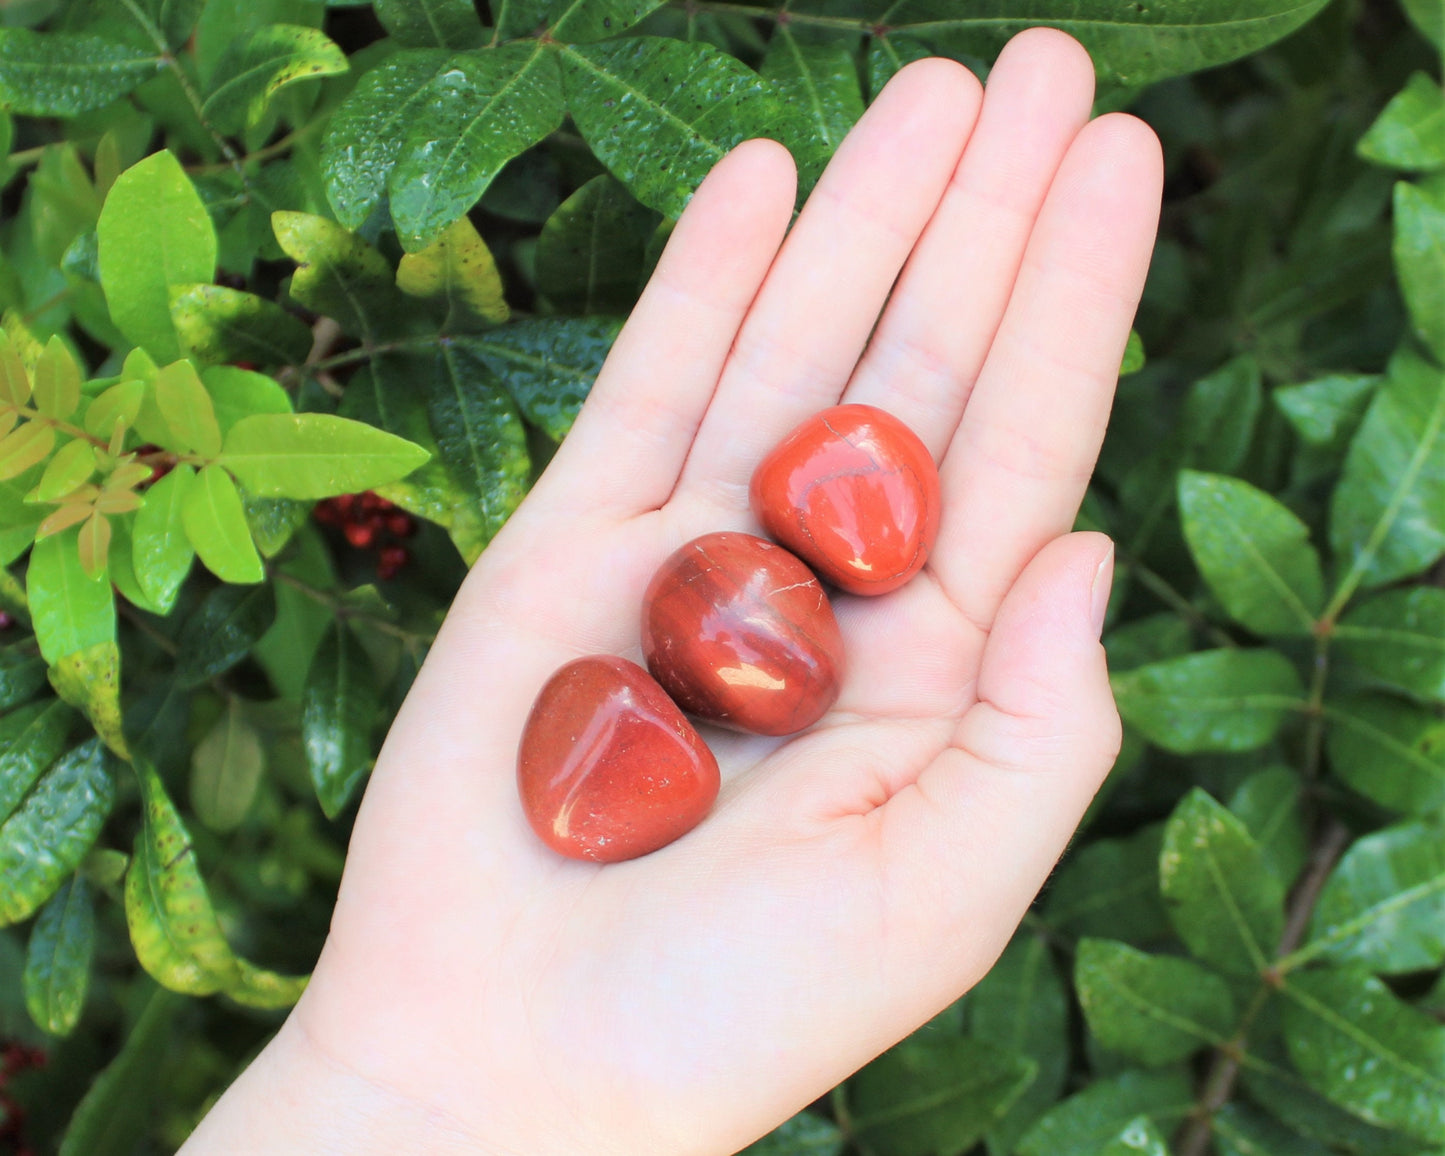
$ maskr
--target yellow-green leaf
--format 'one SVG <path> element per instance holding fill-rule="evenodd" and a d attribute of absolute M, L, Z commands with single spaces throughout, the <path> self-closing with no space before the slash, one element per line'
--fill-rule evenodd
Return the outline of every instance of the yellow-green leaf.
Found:
<path fill-rule="evenodd" d="M 186 535 L 204 565 L 224 581 L 236 583 L 257 583 L 264 579 L 264 568 L 250 535 L 241 498 L 230 475 L 218 465 L 212 464 L 202 469 L 182 499 L 181 516 Z"/>
<path fill-rule="evenodd" d="M 263 414 L 240 419 L 228 434 L 219 460 L 254 496 L 311 499 L 366 490 L 404 477 L 429 459 L 427 451 L 404 439 L 363 423 L 327 414 L 306 413 L 293 415 Z"/>
<path fill-rule="evenodd" d="M 434 302 L 444 310 L 443 332 L 455 332 L 505 322 L 511 313 L 504 297 L 501 277 L 492 254 L 468 218 L 461 217 L 449 227 L 430 245 L 418 252 L 403 255 L 396 276 L 396 284 L 406 294 Z"/>
<path fill-rule="evenodd" d="M 39 502 L 55 502 L 87 481 L 95 471 L 96 459 L 93 446 L 87 441 L 76 439 L 62 446 L 48 464 L 32 494 L 32 500 Z"/>
<path fill-rule="evenodd" d="M 139 380 L 128 380 L 112 386 L 96 397 L 87 410 L 84 418 L 86 431 L 98 437 L 109 439 L 118 423 L 129 429 L 134 426 L 146 393 L 146 382 Z"/>
<path fill-rule="evenodd" d="M 21 425 L 0 440 L 0 481 L 16 477 L 46 458 L 53 448 L 55 440 L 54 428 L 47 424 L 32 421 Z"/>
<path fill-rule="evenodd" d="M 77 546 L 77 531 L 72 529 L 37 542 L 32 552 L 27 578 L 28 599 L 37 639 L 43 656 L 52 667 L 62 658 L 105 642 L 114 642 L 116 635 L 115 608 L 110 584 L 102 574 L 96 577 L 87 576 L 81 566 Z"/>
<path fill-rule="evenodd" d="M 145 504 L 136 514 L 133 530 L 132 561 L 138 583 L 149 599 L 164 613 L 168 613 L 190 569 L 195 553 L 185 533 L 182 513 L 186 496 L 194 482 L 195 472 L 192 466 L 181 464 L 147 490 Z"/>
<path fill-rule="evenodd" d="M 249 811 L 266 764 L 265 754 L 259 734 L 247 719 L 240 700 L 232 695 L 220 717 L 192 751 L 191 763 L 190 800 L 197 817 L 209 828 L 223 832 L 237 827 Z"/>
<path fill-rule="evenodd" d="M 68 418 L 75 410 L 79 402 L 81 382 L 80 369 L 59 336 L 52 336 L 46 345 L 33 374 L 33 397 L 36 407 L 45 415 L 61 420 Z"/>
<path fill-rule="evenodd" d="M 154 383 L 156 403 L 172 434 L 172 438 L 162 443 L 166 448 L 185 453 L 195 453 L 206 459 L 212 459 L 220 452 L 221 436 L 212 402 L 196 371 L 189 361 L 179 361 L 161 369 L 157 374 Z"/>
<path fill-rule="evenodd" d="M 120 653 L 116 642 L 111 639 L 61 657 L 50 666 L 49 675 L 50 683 L 60 698 L 83 712 L 96 732 L 116 754 L 123 758 L 130 758 L 123 730 L 120 696 Z"/>

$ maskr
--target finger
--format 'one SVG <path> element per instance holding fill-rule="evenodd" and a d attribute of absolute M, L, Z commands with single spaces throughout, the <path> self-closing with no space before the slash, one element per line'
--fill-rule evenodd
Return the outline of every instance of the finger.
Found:
<path fill-rule="evenodd" d="M 1020 33 L 1005 47 L 989 76 L 978 122 L 945 195 L 902 274 L 869 346 L 843 395 L 843 401 L 877 405 L 913 427 L 937 458 L 947 447 L 1006 306 L 1032 228 L 1053 177 L 1072 140 L 1089 118 L 1094 82 L 1092 62 L 1076 40 L 1053 29 L 1039 28 Z"/>
<path fill-rule="evenodd" d="M 1071 534 L 1046 546 L 1025 570 L 1001 607 L 982 659 L 976 705 L 961 719 L 948 752 L 884 805 L 880 849 L 888 868 L 889 932 L 905 956 L 897 965 L 934 981 L 933 1003 L 940 1006 L 982 975 L 1002 949 L 1062 851 L 1117 754 L 1121 734 L 1099 635 L 1112 577 L 1112 546 L 1102 534 Z"/>
<path fill-rule="evenodd" d="M 980 100 L 978 81 L 960 64 L 931 58 L 900 70 L 841 144 L 786 241 L 741 331 L 683 474 L 682 486 L 720 490 L 728 507 L 746 508 L 746 486 L 755 464 L 779 438 L 806 416 L 837 401 L 902 265 L 939 200 L 971 130 Z"/>
<path fill-rule="evenodd" d="M 678 221 L 655 272 L 613 348 L 577 421 L 537 489 L 535 503 L 558 501 L 576 508 L 577 495 L 585 495 L 589 508 L 630 515 L 662 505 L 672 491 L 738 329 L 781 242 L 791 215 L 796 179 L 791 157 L 780 144 L 762 139 L 742 143 L 712 169 Z"/>
<path fill-rule="evenodd" d="M 1141 121 L 1115 113 L 1092 122 L 1077 135 L 1053 183 L 1028 246 L 1010 302 L 942 466 L 944 520 L 930 564 L 951 598 L 971 620 L 986 628 L 1018 574 L 1042 546 L 1070 529 L 1102 441 L 1129 327 L 1141 293 L 1153 243 L 1161 196 L 1162 166 L 1157 139 Z"/>

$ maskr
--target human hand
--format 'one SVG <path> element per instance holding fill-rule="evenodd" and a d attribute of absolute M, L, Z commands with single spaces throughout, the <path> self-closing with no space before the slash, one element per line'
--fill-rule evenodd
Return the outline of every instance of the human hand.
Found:
<path fill-rule="evenodd" d="M 1097 453 L 1157 222 L 1162 165 L 1150 130 L 1116 114 L 1088 123 L 1093 73 L 1083 49 L 1061 33 L 1034 29 L 1010 42 L 983 90 L 965 68 L 936 58 L 904 68 L 847 138 L 785 241 L 795 190 L 792 163 L 780 145 L 753 140 L 721 161 L 693 199 L 570 435 L 544 476 L 470 574 L 379 758 L 356 823 L 333 928 L 311 985 L 285 1027 L 190 1140 L 186 1153 L 268 1151 L 724 1154 L 749 1143 L 934 1014 L 987 972 L 1053 865 L 1117 752 L 1119 730 L 1098 638 L 1111 577 L 1112 550 L 1102 535 L 1069 533 Z M 514 766 L 521 727 L 540 685 L 566 660 L 598 652 L 638 657 L 641 595 L 656 566 L 685 540 L 716 529 L 754 530 L 746 492 L 754 465 L 796 422 L 838 401 L 878 404 L 909 423 L 940 461 L 945 505 L 939 540 L 923 574 L 882 599 L 837 598 L 849 669 L 836 708 L 808 732 L 782 741 L 706 730 L 725 779 L 715 810 L 687 837 L 642 859 L 604 866 L 562 859 L 536 840 L 517 802 Z"/>

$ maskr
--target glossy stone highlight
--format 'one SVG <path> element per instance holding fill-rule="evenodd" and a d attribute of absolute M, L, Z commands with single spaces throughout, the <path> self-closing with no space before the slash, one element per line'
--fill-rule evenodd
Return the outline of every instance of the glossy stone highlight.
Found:
<path fill-rule="evenodd" d="M 613 656 L 590 656 L 565 664 L 544 685 L 524 726 L 517 766 L 519 795 L 529 823 L 547 845 L 567 857 L 613 863 L 647 854 L 679 838 L 703 820 L 717 796 L 720 780 L 716 760 L 697 732 L 654 679 L 639 665 Z"/>
<path fill-rule="evenodd" d="M 750 490 L 751 506 L 768 534 L 808 563 L 820 576 L 847 592 L 866 595 L 884 594 L 901 586 L 922 568 L 937 537 L 942 508 L 938 471 L 926 447 L 906 425 L 885 411 L 866 405 L 842 405 L 823 411 L 799 425 L 767 456 L 754 473 Z"/>
<path fill-rule="evenodd" d="M 814 723 L 836 702 L 844 668 L 842 639 L 824 589 L 807 567 L 789 552 L 761 538 L 742 533 L 723 532 L 706 535 L 687 543 L 662 564 L 645 592 L 641 641 L 649 670 L 680 707 L 696 716 L 739 730 L 768 735 L 789 735 Z"/>

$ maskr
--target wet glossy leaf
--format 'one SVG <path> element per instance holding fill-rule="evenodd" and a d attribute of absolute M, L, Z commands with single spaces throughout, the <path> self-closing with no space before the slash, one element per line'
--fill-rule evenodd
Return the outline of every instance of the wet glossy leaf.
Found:
<path fill-rule="evenodd" d="M 94 911 L 89 888 L 82 876 L 76 875 L 64 883 L 42 910 L 31 932 L 24 975 L 24 989 L 27 1008 L 36 1024 L 49 1034 L 62 1037 L 70 1034 L 80 1019 L 89 985 L 90 969 L 95 943 Z"/>
<path fill-rule="evenodd" d="M 272 559 L 285 548 L 299 528 L 307 522 L 310 510 L 308 503 L 276 498 L 259 498 L 243 493 L 243 504 L 248 527 L 256 547 L 264 558 Z"/>
<path fill-rule="evenodd" d="M 1299 1134 L 1248 1104 L 1236 1101 L 1225 1105 L 1213 1118 L 1213 1135 L 1219 1156 L 1329 1156 L 1329 1150 Z"/>
<path fill-rule="evenodd" d="M 19 707 L 0 718 L 0 823 L 9 817 L 42 774 L 60 754 L 76 720 L 74 715 L 65 704 L 52 698 Z"/>
<path fill-rule="evenodd" d="M 801 42 L 788 24 L 779 23 L 770 38 L 760 73 L 788 103 L 804 109 L 815 144 L 798 157 L 800 186 L 805 191 L 813 186 L 829 158 L 854 123 L 862 116 L 864 106 L 853 46 L 846 42 L 815 43 Z"/>
<path fill-rule="evenodd" d="M 611 175 L 601 174 L 586 183 L 566 200 L 546 222 L 538 240 L 536 256 L 537 288 L 557 312 L 581 314 L 596 313 L 626 315 L 635 304 L 644 280 L 647 243 L 657 223 L 657 215 L 637 202 Z"/>
<path fill-rule="evenodd" d="M 57 694 L 65 701 L 83 712 L 95 731 L 118 756 L 129 758 L 122 725 L 120 694 L 120 653 L 117 644 L 112 640 L 97 643 L 84 649 L 63 656 L 50 666 L 49 679 Z"/>
<path fill-rule="evenodd" d="M 1413 704 L 1380 694 L 1337 699 L 1327 704 L 1326 746 L 1334 774 L 1362 794 L 1395 811 L 1427 815 L 1445 805 L 1445 719 Z"/>
<path fill-rule="evenodd" d="M 1401 291 L 1408 307 L 1415 333 L 1439 360 L 1445 360 L 1445 195 L 1432 193 L 1403 180 L 1395 186 L 1393 254 Z M 1436 371 L 1437 389 L 1441 374 Z M 1440 120 L 1445 127 L 1445 113 Z"/>
<path fill-rule="evenodd" d="M 0 28 L 0 108 L 32 116 L 74 116 L 102 106 L 140 86 L 157 73 L 163 60 L 156 52 L 96 36 L 55 33 L 38 34 L 25 28 Z"/>
<path fill-rule="evenodd" d="M 235 583 L 259 583 L 265 578 L 264 567 L 252 541 L 239 494 L 231 477 L 221 466 L 212 464 L 203 468 L 186 488 L 181 501 L 181 517 L 186 536 L 202 563 L 223 581 Z"/>
<path fill-rule="evenodd" d="M 88 577 L 81 566 L 77 548 L 78 530 L 71 529 L 38 542 L 32 552 L 27 578 L 27 591 L 37 639 L 46 661 L 53 664 L 63 657 L 103 642 L 114 642 L 116 629 L 115 608 L 110 584 L 102 575 L 95 578 Z"/>
<path fill-rule="evenodd" d="M 192 772 L 190 784 L 191 806 L 199 820 L 214 831 L 228 831 L 239 825 L 249 811 L 266 764 L 265 753 L 260 736 L 247 719 L 239 699 L 230 697 L 219 719 L 197 744 L 192 753 Z"/>
<path fill-rule="evenodd" d="M 301 304 L 336 321 L 345 332 L 357 337 L 372 339 L 385 330 L 398 299 L 405 301 L 394 287 L 391 267 L 374 248 L 326 218 L 299 212 L 283 211 L 272 214 L 272 226 L 280 246 L 299 266 L 291 282 L 290 293 Z"/>
<path fill-rule="evenodd" d="M 74 358 L 58 336 L 53 336 L 45 346 L 32 375 L 32 402 L 40 412 L 53 418 L 64 419 L 71 416 L 79 402 L 81 389 L 81 371 Z"/>
<path fill-rule="evenodd" d="M 267 366 L 301 364 L 309 351 L 313 340 L 307 327 L 280 306 L 254 294 L 208 284 L 174 286 L 170 291 L 170 314 L 183 353 L 201 363 L 248 361 Z"/>
<path fill-rule="evenodd" d="M 1407 353 L 1396 356 L 1350 447 L 1331 508 L 1330 537 L 1337 559 L 1357 575 L 1365 587 L 1375 587 L 1418 572 L 1445 552 L 1445 373 L 1418 357 Z"/>
<path fill-rule="evenodd" d="M 343 811 L 373 760 L 371 735 L 380 708 L 380 694 L 372 661 L 348 627 L 338 620 L 323 638 L 310 667 L 302 697 L 302 735 L 311 777 L 325 816 L 335 819 Z"/>
<path fill-rule="evenodd" d="M 933 1036 L 908 1039 L 883 1054 L 847 1081 L 847 1103 L 854 1137 L 880 1156 L 958 1156 L 996 1125 L 1034 1076 L 1034 1063 L 993 1045 L 967 1037 Z"/>
<path fill-rule="evenodd" d="M 436 47 L 452 49 L 477 48 L 485 41 L 484 32 L 471 0 L 376 0 L 374 7 L 377 18 L 399 44 L 409 47 Z"/>
<path fill-rule="evenodd" d="M 195 552 L 184 532 L 183 511 L 187 495 L 195 480 L 195 471 L 190 465 L 179 465 L 148 489 L 144 506 L 136 513 L 132 538 L 132 562 L 140 587 L 161 613 L 168 613 L 190 569 Z"/>
<path fill-rule="evenodd" d="M 1123 943 L 1101 939 L 1081 939 L 1075 957 L 1074 981 L 1087 1026 L 1103 1046 L 1151 1068 L 1175 1063 L 1206 1046 L 1217 1046 L 1229 1038 L 1236 1025 L 1236 1011 L 1228 986 L 1220 977 L 1188 959 L 1143 953 Z"/>
<path fill-rule="evenodd" d="M 1445 962 L 1445 830 L 1435 823 L 1413 823 L 1389 827 L 1357 840 L 1334 868 L 1315 906 L 1306 943 L 1292 958 L 1295 964 L 1318 958 L 1334 963 L 1358 964 L 1378 973 L 1395 973 L 1431 969 Z"/>
<path fill-rule="evenodd" d="M 253 495 L 310 499 L 369 489 L 403 478 L 428 460 L 428 452 L 418 446 L 383 430 L 338 416 L 314 413 L 293 415 L 265 414 L 243 418 L 228 432 L 220 461 Z"/>
<path fill-rule="evenodd" d="M 1200 572 L 1232 618 L 1256 633 L 1267 635 L 1309 635 L 1324 603 L 1324 583 L 1318 554 L 1309 541 L 1309 528 L 1277 499 L 1239 479 L 1187 470 L 1180 473 L 1178 498 L 1185 537 Z"/>
<path fill-rule="evenodd" d="M 242 659 L 270 627 L 276 616 L 276 602 L 271 586 L 267 584 L 253 587 L 221 587 L 211 592 L 187 621 L 179 636 L 176 678 L 183 686 L 194 686 L 229 669 Z"/>
<path fill-rule="evenodd" d="M 1140 1116 L 1129 1122 L 1117 1136 L 1101 1149 L 1100 1156 L 1170 1156 L 1169 1150 L 1163 1137 L 1147 1116 Z"/>
<path fill-rule="evenodd" d="M 1282 387 L 1272 391 L 1271 398 L 1302 439 L 1312 445 L 1333 449 L 1342 448 L 1356 429 L 1382 379 L 1379 375 L 1343 374 L 1326 376 L 1297 386 Z"/>
<path fill-rule="evenodd" d="M 1349 611 L 1334 630 L 1335 653 L 1346 657 L 1380 680 L 1422 698 L 1445 702 L 1445 590 L 1430 585 L 1385 592 Z"/>
<path fill-rule="evenodd" d="M 433 302 L 441 316 L 441 333 L 453 333 L 489 327 L 506 321 L 511 313 L 504 296 L 502 279 L 493 256 L 468 218 L 462 217 L 455 222 L 430 245 L 419 252 L 403 255 L 396 273 L 397 286 L 406 294 Z"/>
<path fill-rule="evenodd" d="M 473 206 L 505 163 L 559 127 L 563 116 L 561 86 L 554 54 L 540 43 L 519 43 L 456 56 L 431 85 L 429 98 L 418 107 L 389 178 L 391 212 L 404 246 L 413 251 L 426 247 Z"/>
<path fill-rule="evenodd" d="M 1160 887 L 1170 919 L 1183 942 L 1198 959 L 1233 974 L 1257 974 L 1273 959 L 1284 928 L 1284 887 L 1242 821 L 1198 788 L 1186 795 L 1167 822 L 1159 862 Z"/>
<path fill-rule="evenodd" d="M 1158 824 L 1145 827 L 1126 839 L 1103 839 L 1083 847 L 1065 858 L 1047 893 L 1044 911 L 1050 925 L 1070 934 L 1118 937 L 1137 945 L 1158 941 L 1169 935 L 1170 926 L 1159 892 L 1158 865 L 1164 827 Z"/>
<path fill-rule="evenodd" d="M 1157 662 L 1114 676 L 1111 680 L 1122 717 L 1154 743 L 1169 750 L 1184 753 L 1249 750 L 1264 745 L 1275 735 L 1291 713 L 1304 706 L 1302 683 L 1293 665 L 1274 650 L 1224 648 Z"/>
<path fill-rule="evenodd" d="M 230 46 L 217 63 L 201 115 L 223 132 L 232 133 L 259 123 L 274 95 L 291 84 L 345 72 L 349 66 L 344 52 L 319 29 L 292 24 L 264 24 Z"/>
<path fill-rule="evenodd" d="M 179 453 L 195 454 L 207 460 L 217 457 L 221 448 L 221 437 L 212 402 L 195 369 L 188 361 L 179 361 L 161 369 L 156 375 L 153 385 L 156 404 L 171 435 L 162 445 Z"/>
<path fill-rule="evenodd" d="M 0 895 L 0 926 L 25 919 L 42 905 L 77 867 L 93 843 L 111 809 L 115 788 L 107 752 L 97 738 L 67 752 L 45 773 L 15 811 L 0 826 L 0 875 L 7 883 Z"/>
<path fill-rule="evenodd" d="M 1194 1108 L 1191 1082 L 1181 1070 L 1151 1071 L 1132 1070 L 1094 1083 L 1060 1103 L 1032 1128 L 1017 1148 L 1019 1156 L 1098 1156 L 1099 1151 L 1140 1115 L 1145 1117 L 1165 1133 Z"/>
<path fill-rule="evenodd" d="M 1299 775 L 1287 767 L 1275 766 L 1252 774 L 1240 784 L 1229 801 L 1229 810 L 1238 816 L 1257 843 L 1285 887 L 1292 884 L 1308 858 L 1309 837 L 1301 805 L 1304 794 L 1304 785 Z"/>
<path fill-rule="evenodd" d="M 742 1151 L 738 1156 L 842 1156 L 845 1140 L 842 1133 L 834 1123 L 808 1112 L 801 1112 L 764 1137 Z"/>
<path fill-rule="evenodd" d="M 45 685 L 45 664 L 42 658 L 17 645 L 0 648 L 0 711 L 8 711 L 30 700 L 39 689 Z"/>
<path fill-rule="evenodd" d="M 660 6 L 663 0 L 500 0 L 495 13 L 498 33 L 504 37 L 531 36 L 546 26 L 554 38 L 570 44 L 600 40 L 617 35 Z"/>
<path fill-rule="evenodd" d="M 527 319 L 466 339 L 466 343 L 500 379 L 528 421 L 559 442 L 570 428 L 602 366 L 622 323 L 617 318 Z"/>
<path fill-rule="evenodd" d="M 163 364 L 182 355 L 168 305 L 170 286 L 211 281 L 216 267 L 216 236 L 204 204 L 173 154 L 163 150 L 145 158 L 121 174 L 109 191 L 97 225 L 101 282 L 113 323 L 123 334 Z"/>
<path fill-rule="evenodd" d="M 1445 166 L 1445 95 L 1439 83 L 1423 72 L 1415 72 L 1402 90 L 1389 102 L 1357 146 L 1360 155 L 1375 163 L 1405 170 L 1434 170 Z"/>
<path fill-rule="evenodd" d="M 407 128 L 430 102 L 432 82 L 451 66 L 452 53 L 438 49 L 401 51 L 368 71 L 330 119 L 326 132 L 320 161 L 328 198 L 342 226 L 358 229 L 385 195 L 387 180 L 401 150 Z"/>
<path fill-rule="evenodd" d="M 1309 1082 L 1331 1100 L 1375 1125 L 1401 1130 L 1425 1143 L 1445 1143 L 1445 1027 L 1397 998 L 1383 983 L 1361 970 L 1321 969 L 1290 975 L 1284 986 L 1286 1036 L 1292 1060 Z"/>

